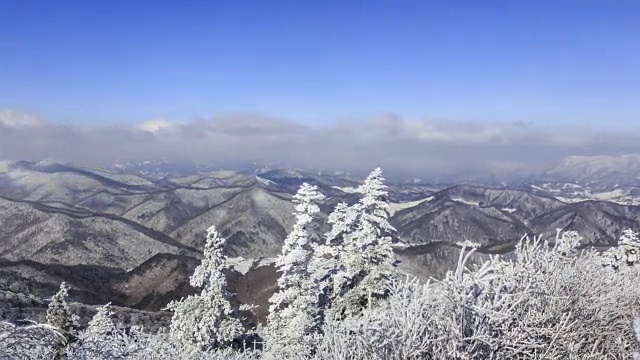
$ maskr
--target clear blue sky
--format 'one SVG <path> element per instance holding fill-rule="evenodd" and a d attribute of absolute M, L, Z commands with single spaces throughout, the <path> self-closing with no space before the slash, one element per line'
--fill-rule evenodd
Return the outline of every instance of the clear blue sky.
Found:
<path fill-rule="evenodd" d="M 332 121 L 341 118 L 361 118 L 388 112 L 409 116 L 423 116 L 456 120 L 560 122 L 640 123 L 640 1 L 610 0 L 438 0 L 293 0 L 219 1 L 173 0 L 80 0 L 74 1 L 0 0 L 0 107 L 29 109 L 55 122 L 140 122 L 156 117 L 177 119 L 235 113 L 260 113 L 306 122 Z"/>

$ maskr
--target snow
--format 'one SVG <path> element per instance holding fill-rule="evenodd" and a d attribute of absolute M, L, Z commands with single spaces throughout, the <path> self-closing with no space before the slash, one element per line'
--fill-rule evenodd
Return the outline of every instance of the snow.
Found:
<path fill-rule="evenodd" d="M 296 221 L 293 229 L 285 239 L 281 254 L 276 262 L 282 274 L 277 282 L 278 289 L 269 300 L 270 304 L 268 320 L 269 328 L 266 334 L 270 350 L 278 353 L 298 356 L 303 355 L 309 355 L 315 336 L 315 332 L 319 327 L 317 299 L 320 290 L 319 285 L 311 276 L 309 270 L 309 263 L 311 262 L 314 248 L 308 229 L 313 228 L 315 218 L 320 211 L 318 204 L 326 198 L 317 191 L 317 187 L 304 183 L 294 197 Z"/>
<path fill-rule="evenodd" d="M 479 243 L 468 240 L 464 240 L 466 241 L 458 242 L 456 244 L 457 246 L 471 248 L 477 248 L 481 247 L 481 244 Z"/>
<path fill-rule="evenodd" d="M 389 215 L 392 216 L 396 213 L 402 210 L 414 207 L 421 204 L 425 202 L 431 201 L 433 199 L 433 195 L 429 197 L 409 202 L 399 203 L 389 203 Z"/>
<path fill-rule="evenodd" d="M 178 301 L 173 301 L 166 306 L 174 311 L 170 328 L 170 337 L 175 341 L 185 347 L 200 350 L 204 350 L 214 347 L 226 347 L 237 337 L 243 333 L 243 327 L 237 316 L 238 308 L 232 307 L 229 300 L 231 295 L 226 289 L 227 282 L 224 272 L 229 266 L 224 251 L 226 240 L 220 236 L 213 225 L 207 231 L 207 239 L 201 264 L 197 266 L 190 278 L 190 286 L 202 288 L 202 292 L 197 295 L 191 295 Z"/>
<path fill-rule="evenodd" d="M 479 202 L 475 201 L 468 200 L 461 198 L 453 198 L 450 200 L 457 202 L 472 206 L 480 206 Z"/>
<path fill-rule="evenodd" d="M 255 176 L 255 179 L 262 184 L 266 186 L 272 186 L 277 185 L 276 183 L 272 181 L 265 178 L 259 176 Z"/>
<path fill-rule="evenodd" d="M 340 256 L 339 261 L 341 268 L 334 276 L 335 287 L 342 295 L 335 298 L 333 303 L 334 311 L 356 314 L 362 310 L 362 304 L 372 301 L 372 297 L 379 296 L 384 293 L 388 280 L 392 279 L 394 257 L 390 235 L 396 230 L 388 223 L 388 216 L 389 206 L 385 199 L 388 193 L 380 167 L 376 168 L 358 189 L 358 193 L 363 194 L 358 204 L 346 209 L 345 216 L 339 217 L 346 219 L 346 223 L 335 222 L 333 227 L 346 230 L 341 237 L 344 245 L 344 250 Z"/>
<path fill-rule="evenodd" d="M 97 312 L 89 322 L 87 330 L 86 329 L 87 333 L 103 335 L 107 334 L 115 330 L 115 326 L 111 318 L 115 313 L 111 310 L 111 303 L 107 303 L 97 309 Z"/>
<path fill-rule="evenodd" d="M 243 257 L 237 257 L 233 258 L 228 258 L 228 262 L 230 267 L 241 274 L 246 275 L 250 270 L 265 266 L 270 266 L 274 265 L 276 261 L 276 257 L 264 257 L 256 259 L 246 259 Z"/>
<path fill-rule="evenodd" d="M 570 193 L 559 196 L 555 196 L 556 199 L 568 203 L 575 203 L 587 201 L 605 201 L 623 205 L 632 205 L 630 206 L 640 205 L 640 197 L 630 196 L 627 190 L 623 189 L 617 189 L 608 191 L 593 193 L 588 188 L 583 191 Z"/>

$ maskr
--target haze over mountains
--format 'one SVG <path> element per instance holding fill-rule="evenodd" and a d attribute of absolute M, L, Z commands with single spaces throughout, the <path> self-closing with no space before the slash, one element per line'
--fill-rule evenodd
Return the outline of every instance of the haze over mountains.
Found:
<path fill-rule="evenodd" d="M 384 169 L 389 180 L 400 182 L 419 178 L 428 183 L 448 183 L 473 179 L 483 182 L 491 181 L 497 184 L 541 180 L 540 175 L 559 166 L 562 170 L 571 168 L 572 155 L 579 165 L 581 156 L 606 155 L 605 160 L 623 155 L 640 153 L 640 147 L 637 141 L 639 131 L 632 126 L 622 129 L 613 127 L 599 128 L 588 125 L 563 125 L 553 126 L 530 122 L 453 121 L 424 117 L 413 118 L 390 114 L 382 114 L 356 119 L 349 118 L 315 124 L 262 115 L 235 115 L 185 119 L 158 118 L 136 123 L 65 123 L 63 119 L 46 119 L 28 111 L 0 109 L 0 159 L 38 161 L 46 159 L 88 167 L 120 165 L 133 171 L 153 168 L 160 160 L 169 166 L 167 170 L 174 176 L 179 172 L 185 175 L 201 170 L 233 169 L 252 172 L 256 169 L 302 169 L 308 172 L 328 174 L 365 174 L 377 165 Z M 620 163 L 610 165 L 614 167 L 625 166 Z M 570 175 L 567 181 L 575 181 Z"/>
<path fill-rule="evenodd" d="M 268 259 L 279 254 L 282 243 L 293 223 L 291 197 L 303 181 L 315 184 L 328 197 L 322 209 L 327 214 L 338 201 L 355 201 L 353 191 L 361 179 L 357 176 L 295 170 L 271 170 L 266 165 L 257 165 L 251 171 L 217 170 L 211 166 L 154 161 L 139 163 L 120 163 L 107 167 L 85 167 L 49 162 L 4 161 L 0 164 L 0 290 L 5 294 L 27 293 L 42 298 L 51 296 L 61 281 L 70 282 L 75 299 L 89 304 L 112 303 L 144 310 L 160 310 L 171 300 L 192 292 L 186 281 L 200 258 L 207 228 L 214 224 L 228 241 L 228 252 L 237 266 L 231 282 L 241 301 L 263 303 L 273 289 L 276 273 Z M 537 234 L 552 238 L 558 228 L 579 231 L 591 245 L 603 247 L 615 244 L 624 228 L 640 229 L 640 155 L 632 154 L 618 157 L 570 157 L 530 178 L 482 180 L 478 177 L 451 183 L 431 183 L 426 179 L 390 182 L 391 222 L 397 229 L 397 253 L 401 269 L 420 276 L 439 276 L 455 262 L 458 241 L 470 240 L 481 244 L 479 259 L 487 254 L 509 252 L 524 234 Z"/>

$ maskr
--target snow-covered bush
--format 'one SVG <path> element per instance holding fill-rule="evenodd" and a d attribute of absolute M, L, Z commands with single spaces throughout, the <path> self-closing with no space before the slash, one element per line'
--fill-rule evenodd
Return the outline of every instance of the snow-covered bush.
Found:
<path fill-rule="evenodd" d="M 18 326 L 8 322 L 0 322 L 0 359 L 52 359 L 56 356 L 57 350 L 64 346 L 67 340 L 58 328 L 52 326 L 47 324 L 39 324 L 32 322 L 24 326 Z"/>
<path fill-rule="evenodd" d="M 561 247 L 554 250 L 539 238 L 524 239 L 517 248 L 515 261 L 496 257 L 478 267 L 471 269 L 465 265 L 475 249 L 461 251 L 458 269 L 448 273 L 446 279 L 420 284 L 415 281 L 396 282 L 391 288 L 388 299 L 375 308 L 365 309 L 360 316 L 352 316 L 337 322 L 327 322 L 323 340 L 319 346 L 318 354 L 321 358 L 424 359 L 573 359 L 630 358 L 637 344 L 629 323 L 640 313 L 640 274 L 636 271 L 614 272 L 601 268 L 601 256 L 593 251 L 583 251 L 568 259 Z M 575 244 L 575 233 L 568 233 L 563 239 Z"/>
<path fill-rule="evenodd" d="M 317 191 L 317 187 L 304 183 L 300 188 L 294 198 L 296 222 L 291 233 L 285 239 L 281 255 L 277 258 L 276 263 L 281 273 L 278 283 L 278 291 L 270 298 L 270 303 L 267 332 L 267 347 L 270 353 L 285 354 L 296 354 L 302 356 L 311 352 L 317 339 L 319 327 L 319 320 L 318 307 L 320 289 L 309 272 L 309 263 L 312 256 L 313 246 L 310 238 L 309 227 L 313 227 L 314 218 L 320 211 L 318 205 L 325 197 Z"/>
<path fill-rule="evenodd" d="M 204 251 L 204 258 L 190 278 L 190 284 L 195 287 L 202 287 L 202 292 L 198 295 L 191 295 L 179 301 L 174 301 L 168 304 L 168 308 L 174 311 L 170 328 L 170 337 L 176 344 L 192 351 L 206 350 L 225 347 L 229 346 L 233 340 L 242 335 L 244 331 L 243 326 L 238 317 L 239 309 L 232 306 L 230 302 L 231 294 L 226 290 L 227 284 L 224 272 L 230 267 L 223 252 L 225 241 L 212 226 L 207 230 L 207 239 Z"/>
<path fill-rule="evenodd" d="M 429 284 L 423 285 L 413 279 L 408 278 L 402 281 L 394 281 L 389 288 L 389 300 L 381 302 L 377 307 L 366 308 L 359 316 L 349 316 L 342 320 L 328 319 L 324 329 L 324 336 L 318 348 L 318 359 L 417 359 L 430 358 L 434 339 L 431 337 L 439 318 L 433 316 L 434 307 L 438 305 L 440 299 Z"/>
<path fill-rule="evenodd" d="M 117 359 L 146 360 L 164 360 L 169 359 L 192 360 L 216 360 L 231 359 L 241 360 L 258 359 L 259 352 L 250 349 L 240 352 L 231 348 L 213 349 L 206 351 L 201 351 L 192 347 L 186 347 L 172 340 L 168 333 L 164 331 L 154 334 L 144 333 L 142 329 L 136 328 L 127 329 L 117 328 L 112 333 L 107 335 L 86 334 L 81 335 L 79 341 L 68 349 L 65 359 L 74 360 Z"/>

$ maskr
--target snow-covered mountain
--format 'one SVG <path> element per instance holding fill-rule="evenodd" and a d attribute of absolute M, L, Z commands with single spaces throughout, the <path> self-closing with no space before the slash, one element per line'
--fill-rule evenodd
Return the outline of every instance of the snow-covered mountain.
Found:
<path fill-rule="evenodd" d="M 604 189 L 622 186 L 637 186 L 640 182 L 640 154 L 628 154 L 619 156 L 571 156 L 564 159 L 554 166 L 546 171 L 546 177 L 557 182 L 557 181 L 576 182 L 582 185 L 594 186 L 600 189 Z"/>
<path fill-rule="evenodd" d="M 278 255 L 283 240 L 293 224 L 291 196 L 303 181 L 317 185 L 328 198 L 322 208 L 325 215 L 339 201 L 354 202 L 358 196 L 352 192 L 362 179 L 352 176 L 327 175 L 301 170 L 267 170 L 260 172 L 216 169 L 203 166 L 189 170 L 169 171 L 159 176 L 141 170 L 161 163 L 130 165 L 126 167 L 81 167 L 46 161 L 36 163 L 4 161 L 0 166 L 0 291 L 27 291 L 38 296 L 50 296 L 61 280 L 69 282 L 77 299 L 90 303 L 109 300 L 118 305 L 157 310 L 173 299 L 190 292 L 186 279 L 200 257 L 206 228 L 215 224 L 229 243 L 229 256 L 247 259 L 232 283 L 247 302 L 264 302 L 277 276 L 272 266 L 257 260 Z M 477 259 L 499 252 L 509 252 L 524 233 L 554 236 L 556 228 L 579 230 L 598 247 L 612 245 L 624 228 L 640 228 L 640 188 L 632 181 L 638 157 L 628 156 L 613 159 L 597 157 L 592 164 L 587 157 L 567 161 L 544 174 L 547 178 L 514 187 L 498 184 L 430 184 L 425 180 L 390 183 L 391 222 L 398 230 L 397 239 L 403 245 L 396 249 L 403 270 L 422 276 L 438 276 L 455 263 L 460 241 L 470 240 L 482 244 Z M 604 181 L 568 180 L 584 172 Z M 627 179 L 626 183 L 610 181 L 614 175 Z"/>

